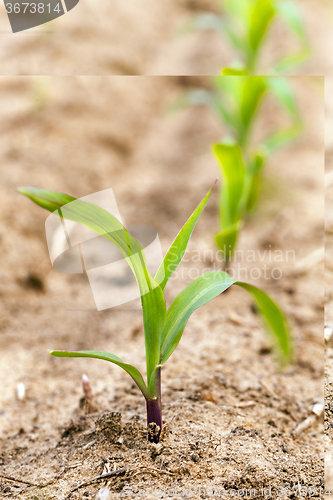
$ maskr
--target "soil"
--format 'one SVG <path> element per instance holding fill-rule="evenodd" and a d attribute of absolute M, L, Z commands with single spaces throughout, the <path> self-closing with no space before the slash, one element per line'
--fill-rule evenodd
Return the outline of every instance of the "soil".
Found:
<path fill-rule="evenodd" d="M 222 67 L 229 66 L 238 56 L 220 34 L 211 31 L 197 32 L 184 36 L 179 34 L 193 16 L 203 11 L 215 12 L 220 0 L 165 0 L 154 2 L 147 0 L 133 0 L 129 3 L 122 0 L 80 0 L 79 4 L 71 11 L 63 16 L 44 25 L 25 31 L 13 34 L 4 7 L 0 11 L 0 62 L 2 75 L 208 75 L 219 74 Z M 331 51 L 333 40 L 333 8 L 331 0 L 299 0 L 297 3 L 302 14 L 312 49 L 312 54 L 307 63 L 291 74 L 317 75 L 333 74 Z M 296 39 L 288 31 L 283 23 L 277 22 L 272 28 L 261 56 L 259 74 L 269 73 L 272 63 L 298 47 Z"/>
<path fill-rule="evenodd" d="M 332 240 L 333 230 L 333 184 L 326 182 L 325 211 L 325 260 L 325 323 L 327 328 L 331 328 L 333 323 L 333 299 L 332 290 L 333 268 Z M 333 459 L 332 450 L 333 434 L 332 430 L 333 388 L 333 340 L 331 337 L 326 344 L 325 371 L 325 426 L 326 448 L 325 465 L 326 463 L 326 485 L 333 490 Z M 333 167 L 333 144 L 332 137 L 333 115 L 333 103 L 332 99 L 333 79 L 329 78 L 325 81 L 326 91 L 326 139 L 325 144 L 326 148 L 325 157 L 326 180 L 332 175 Z"/>
<path fill-rule="evenodd" d="M 167 488 L 163 496 L 172 496 L 172 489 L 184 487 L 195 498 L 208 496 L 201 488 L 225 488 L 225 497 L 251 494 L 253 498 L 296 498 L 295 487 L 315 488 L 312 497 L 321 499 L 324 476 L 324 426 L 320 417 L 300 434 L 294 431 L 310 414 L 315 403 L 323 399 L 323 261 L 307 264 L 312 254 L 323 246 L 324 110 L 322 77 L 291 78 L 304 119 L 304 130 L 299 140 L 272 157 L 265 171 L 262 193 L 254 216 L 244 224 L 238 248 L 261 253 L 256 262 L 235 262 L 247 271 L 272 265 L 267 250 L 295 251 L 295 260 L 285 258 L 275 266 L 282 270 L 282 279 L 248 277 L 248 281 L 262 287 L 278 301 L 287 313 L 294 334 L 295 362 L 281 371 L 250 298 L 243 289 L 233 288 L 192 314 L 178 348 L 164 367 L 162 381 L 164 433 L 160 445 L 147 444 L 144 400 L 123 370 L 101 360 L 59 359 L 48 355 L 47 348 L 109 350 L 145 372 L 142 320 L 140 311 L 123 306 L 97 312 L 85 274 L 62 274 L 52 269 L 45 240 L 44 223 L 47 213 L 14 191 L 17 186 L 31 185 L 67 192 L 79 197 L 112 187 L 126 225 L 147 225 L 157 229 L 164 253 L 179 230 L 211 186 L 219 171 L 209 147 L 225 133 L 207 108 L 189 108 L 173 114 L 167 110 L 174 98 L 191 85 L 209 85 L 205 78 L 141 77 L 108 77 L 2 78 L 0 84 L 1 209 L 0 316 L 1 341 L 0 448 L 0 498 L 37 499 L 95 499 L 98 491 L 107 484 L 113 497 L 146 495 L 148 488 Z M 219 265 L 216 254 L 197 263 L 192 256 L 214 250 L 213 234 L 218 228 L 216 188 L 192 236 L 187 262 L 180 268 L 186 276 Z M 286 117 L 269 101 L 262 111 L 255 138 L 285 123 Z M 81 374 L 88 374 L 94 395 L 90 405 L 82 404 Z M 181 278 L 180 271 L 167 290 L 168 305 L 189 281 Z M 79 486 L 104 472 L 127 469 L 84 486 Z M 18 400 L 18 383 L 25 384 L 26 396 Z M 281 487 L 290 487 L 291 496 L 281 495 Z M 10 480 L 5 475 L 34 485 Z"/>

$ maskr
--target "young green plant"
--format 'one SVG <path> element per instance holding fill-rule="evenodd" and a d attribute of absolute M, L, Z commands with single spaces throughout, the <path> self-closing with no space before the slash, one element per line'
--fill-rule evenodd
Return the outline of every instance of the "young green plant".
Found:
<path fill-rule="evenodd" d="M 219 208 L 220 214 L 220 231 L 216 236 L 216 243 L 223 252 L 227 266 L 236 246 L 238 236 L 244 217 L 254 209 L 258 197 L 263 169 L 267 161 L 276 150 L 288 144 L 299 135 L 302 127 L 300 116 L 293 92 L 285 77 L 235 76 L 220 76 L 213 79 L 213 89 L 195 89 L 187 92 L 181 96 L 176 105 L 180 107 L 187 105 L 203 105 L 211 108 L 227 132 L 226 136 L 217 144 L 213 146 L 214 155 L 218 162 L 223 179 Z M 258 112 L 264 100 L 269 98 L 274 99 L 279 107 L 287 114 L 290 124 L 286 127 L 268 134 L 258 143 L 253 143 L 253 129 L 258 117 Z"/>
<path fill-rule="evenodd" d="M 310 52 L 309 43 L 301 17 L 294 0 L 219 0 L 216 13 L 205 12 L 195 16 L 185 25 L 184 30 L 192 32 L 198 29 L 205 30 L 214 30 L 221 34 L 229 43 L 238 55 L 238 59 L 232 62 L 231 66 L 222 70 L 222 75 L 251 75 L 267 73 L 272 74 L 284 74 L 292 71 L 306 60 Z M 259 69 L 260 55 L 266 40 L 267 33 L 272 24 L 283 21 L 298 41 L 299 47 L 296 52 L 285 55 L 279 60 L 272 63 L 272 67 L 265 71 Z"/>
<path fill-rule="evenodd" d="M 210 190 L 179 232 L 165 256 L 154 278 L 149 273 L 143 248 L 140 242 L 129 233 L 116 218 L 106 211 L 90 203 L 84 202 L 66 194 L 29 187 L 19 188 L 19 192 L 26 196 L 40 206 L 64 219 L 80 223 L 106 238 L 118 247 L 126 259 L 136 279 L 141 298 L 145 340 L 147 378 L 146 383 L 137 368 L 124 362 L 114 354 L 102 351 L 74 351 L 50 350 L 51 355 L 61 357 L 86 357 L 106 360 L 123 368 L 132 378 L 145 398 L 147 411 L 148 440 L 158 444 L 162 428 L 161 377 L 162 367 L 177 347 L 189 318 L 194 311 L 222 293 L 232 285 L 238 286 L 248 291 L 255 301 L 275 344 L 283 364 L 291 358 L 291 339 L 284 315 L 275 302 L 263 291 L 249 284 L 235 280 L 223 271 L 208 272 L 197 278 L 178 295 L 167 310 L 164 292 L 170 278 L 184 256 L 192 232 L 211 194 Z"/>

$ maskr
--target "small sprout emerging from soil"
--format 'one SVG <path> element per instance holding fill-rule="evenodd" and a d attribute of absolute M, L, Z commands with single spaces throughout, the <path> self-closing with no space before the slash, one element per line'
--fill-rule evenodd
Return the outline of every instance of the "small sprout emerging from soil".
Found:
<path fill-rule="evenodd" d="M 279 352 L 281 363 L 287 362 L 291 356 L 291 339 L 284 315 L 274 301 L 263 291 L 247 283 L 237 281 L 223 271 L 208 272 L 198 277 L 178 295 L 167 310 L 164 294 L 168 281 L 183 257 L 193 230 L 211 194 L 212 188 L 207 194 L 179 232 L 165 256 L 154 278 L 149 273 L 143 248 L 140 242 L 131 235 L 114 216 L 97 206 L 74 198 L 66 194 L 29 187 L 19 188 L 20 192 L 31 199 L 37 204 L 63 218 L 83 224 L 115 244 L 122 252 L 135 276 L 141 296 L 145 342 L 147 377 L 146 382 L 137 368 L 124 362 L 116 355 L 102 351 L 49 351 L 55 357 L 86 357 L 106 360 L 119 366 L 129 374 L 137 385 L 146 401 L 148 433 L 149 442 L 159 443 L 162 427 L 161 381 L 161 369 L 176 348 L 180 341 L 188 320 L 194 311 L 219 295 L 233 285 L 244 288 L 254 299 Z M 122 429 L 116 424 L 119 436 Z M 98 424 L 104 429 L 104 421 Z M 110 417 L 114 420 L 115 414 Z"/>
<path fill-rule="evenodd" d="M 19 401 L 23 401 L 25 399 L 26 393 L 26 388 L 24 383 L 21 382 L 17 384 L 16 388 L 16 392 L 17 398 Z"/>
<path fill-rule="evenodd" d="M 91 386 L 90 381 L 86 374 L 83 374 L 82 377 L 82 384 L 84 395 L 85 398 L 91 400 L 92 400 L 93 396 L 92 390 Z"/>
<path fill-rule="evenodd" d="M 98 409 L 93 403 L 93 394 L 91 384 L 89 379 L 86 374 L 82 374 L 82 387 L 84 395 L 83 396 L 80 400 L 80 407 L 84 409 L 86 413 L 94 413 L 98 411 Z"/>

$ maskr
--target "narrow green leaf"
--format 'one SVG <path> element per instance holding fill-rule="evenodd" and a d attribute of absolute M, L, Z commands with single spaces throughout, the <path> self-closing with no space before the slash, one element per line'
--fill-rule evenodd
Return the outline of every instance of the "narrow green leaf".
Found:
<path fill-rule="evenodd" d="M 84 225 L 113 243 L 121 250 L 135 275 L 140 291 L 142 295 L 148 293 L 156 284 L 148 272 L 143 249 L 141 243 L 132 236 L 117 219 L 104 209 L 90 203 L 74 198 L 62 193 L 34 188 L 26 187 L 24 188 L 19 188 L 19 192 L 28 197 L 38 205 L 65 219 L 77 222 Z M 60 204 L 65 200 L 65 205 Z M 56 211 L 52 210 L 56 205 Z"/>
<path fill-rule="evenodd" d="M 217 113 L 218 117 L 232 126 L 234 125 L 232 117 L 228 111 L 222 100 L 215 93 L 210 90 L 199 88 L 201 89 L 194 89 L 187 92 L 182 93 L 178 98 L 174 100 L 169 108 L 172 111 L 177 111 L 189 105 L 201 105 L 210 107 L 213 111 Z"/>
<path fill-rule="evenodd" d="M 112 242 L 119 248 L 132 266 L 137 279 L 141 294 L 145 295 L 155 287 L 158 288 L 157 284 L 150 275 L 146 264 L 144 252 L 141 243 L 132 236 L 117 219 L 108 212 L 98 206 L 80 200 L 61 193 L 42 190 L 34 188 L 20 188 L 20 192 L 27 196 L 39 205 L 52 211 L 53 207 L 61 208 L 60 216 L 66 219 L 78 222 L 88 227 Z M 76 203 L 71 203 L 65 206 L 61 206 L 62 200 L 69 200 L 69 198 Z M 52 204 L 48 203 L 51 198 Z"/>
<path fill-rule="evenodd" d="M 266 156 L 271 154 L 278 149 L 282 148 L 282 147 L 296 139 L 299 135 L 302 129 L 301 125 L 294 125 L 296 126 L 289 128 L 291 129 L 284 130 L 275 134 L 268 139 L 266 141 L 262 146 L 262 148 L 265 152 Z"/>
<path fill-rule="evenodd" d="M 178 234 L 164 258 L 156 274 L 155 279 L 160 285 L 164 292 L 167 283 L 170 278 L 182 259 L 186 250 L 190 238 L 196 224 L 205 207 L 213 188 L 207 193 L 207 194 L 187 221 Z M 214 184 L 215 186 L 216 180 Z"/>
<path fill-rule="evenodd" d="M 263 96 L 267 89 L 267 86 L 264 78 L 260 76 L 251 76 L 244 79 L 244 84 L 240 106 L 240 112 L 241 120 L 243 127 L 242 135 L 240 139 L 243 146 L 246 146 L 250 130 L 252 124 L 261 100 Z"/>
<path fill-rule="evenodd" d="M 133 366 L 125 363 L 118 357 L 114 355 L 107 352 L 99 351 L 64 351 L 50 350 L 49 353 L 54 356 L 59 357 L 85 357 L 105 360 L 115 364 L 122 368 L 130 375 L 137 385 L 146 399 L 151 399 L 154 397 L 149 391 L 139 371 Z"/>
<path fill-rule="evenodd" d="M 219 163 L 223 176 L 223 183 L 221 193 L 220 210 L 221 226 L 223 231 L 238 222 L 240 217 L 239 209 L 244 187 L 245 171 L 240 148 L 237 144 L 219 143 L 213 146 L 213 152 Z"/>
<path fill-rule="evenodd" d="M 280 353 L 282 363 L 289 361 L 292 355 L 291 339 L 287 323 L 283 313 L 276 303 L 263 291 L 249 284 L 241 282 L 235 282 L 235 285 L 239 286 L 247 290 L 255 300 L 266 325 Z"/>
<path fill-rule="evenodd" d="M 234 110 L 238 105 L 241 98 L 243 90 L 245 78 L 235 78 L 231 76 L 230 77 L 216 76 L 214 80 L 216 86 L 219 90 L 221 95 L 221 100 L 225 100 L 227 105 L 231 99 L 232 105 Z M 240 63 L 239 66 L 233 66 L 233 69 L 243 69 L 243 67 Z"/>
<path fill-rule="evenodd" d="M 294 54 L 290 54 L 278 62 L 275 66 L 275 72 L 278 74 L 282 74 L 294 69 L 304 63 L 309 56 L 311 51 L 307 34 L 299 11 L 295 2 L 288 0 L 280 0 L 276 6 L 277 10 L 281 17 L 283 17 L 289 26 L 292 32 L 296 35 L 300 42 L 301 46 L 300 50 Z"/>
<path fill-rule="evenodd" d="M 302 19 L 299 11 L 295 2 L 296 1 L 285 0 L 281 0 L 276 3 L 276 8 L 278 13 L 284 18 L 295 35 L 299 38 L 302 43 L 307 44 L 308 42 L 307 37 Z"/>
<path fill-rule="evenodd" d="M 226 263 L 230 261 L 235 249 L 237 243 L 238 235 L 241 225 L 240 221 L 239 223 L 229 226 L 219 233 L 215 234 L 215 240 L 217 245 L 224 254 Z"/>
<path fill-rule="evenodd" d="M 47 210 L 53 212 L 57 210 L 63 206 L 71 202 L 76 200 L 76 198 L 66 194 L 58 192 L 45 190 L 32 187 L 22 187 L 17 189 L 17 191 L 29 198 L 33 201 L 38 205 Z"/>
<path fill-rule="evenodd" d="M 221 74 L 224 76 L 245 76 L 250 74 L 246 68 L 242 69 L 240 69 L 229 67 L 227 67 L 222 69 Z"/>
<path fill-rule="evenodd" d="M 134 273 L 140 292 L 143 311 L 147 367 L 147 376 L 149 380 L 152 371 L 159 358 L 161 333 L 166 312 L 165 300 L 162 291 L 157 282 L 153 279 L 148 271 L 143 247 L 122 225 L 117 219 L 108 212 L 95 205 L 73 198 L 74 203 L 69 203 L 64 206 L 60 205 L 67 195 L 60 193 L 32 188 L 21 188 L 20 191 L 42 207 L 52 211 L 53 207 L 58 204 L 57 208 L 61 207 L 61 211 L 54 212 L 66 219 L 78 222 L 86 226 L 115 244 L 122 252 Z"/>
<path fill-rule="evenodd" d="M 230 16 L 235 17 L 241 20 L 243 24 L 248 24 L 251 12 L 251 6 L 254 1 L 244 0 L 223 0 L 222 6 Z"/>
<path fill-rule="evenodd" d="M 274 16 L 275 12 L 275 8 L 270 0 L 258 0 L 254 5 L 251 13 L 251 17 L 249 31 L 249 41 L 252 49 L 255 53 L 258 51 L 269 25 Z"/>
<path fill-rule="evenodd" d="M 246 206 L 245 209 L 246 213 L 249 213 L 254 210 L 254 208 L 256 205 L 259 196 L 261 181 L 261 175 L 257 173 L 255 173 L 250 176 L 249 183 L 249 187 L 248 194 L 246 202 Z"/>
<path fill-rule="evenodd" d="M 274 71 L 277 74 L 284 74 L 297 67 L 303 64 L 308 58 L 311 52 L 309 48 L 305 48 L 305 49 L 295 54 L 290 55 L 284 58 L 275 64 Z"/>
<path fill-rule="evenodd" d="M 220 117 L 222 118 L 222 122 L 233 128 L 236 138 L 238 135 L 238 130 L 240 126 L 240 119 L 238 110 L 243 88 L 243 78 L 239 78 L 232 76 L 218 76 L 213 79 L 215 89 L 216 101 L 221 103 L 225 112 L 220 113 Z"/>
<path fill-rule="evenodd" d="M 226 273 L 220 271 L 206 273 L 195 280 L 189 285 L 174 299 L 167 312 L 165 325 L 162 337 L 161 358 L 161 364 L 164 364 L 177 346 L 180 340 L 186 324 L 191 314 L 199 307 L 205 304 L 230 287 L 235 281 Z"/>
<path fill-rule="evenodd" d="M 266 293 L 255 287 L 246 283 L 235 281 L 231 276 L 221 271 L 204 274 L 195 280 L 182 291 L 175 299 L 168 310 L 162 338 L 161 359 L 161 364 L 164 364 L 177 346 L 180 340 L 187 322 L 191 314 L 199 307 L 205 304 L 234 284 L 243 288 L 248 291 L 255 300 L 258 306 L 260 312 L 279 352 L 282 363 L 286 363 L 291 357 L 292 352 L 290 335 L 284 315 L 277 305 Z"/>
<path fill-rule="evenodd" d="M 299 120 L 299 112 L 293 91 L 286 78 L 275 76 L 266 78 L 266 82 L 269 89 L 275 95 L 278 100 L 284 107 L 288 112 L 294 120 Z"/>
<path fill-rule="evenodd" d="M 259 195 L 261 180 L 261 172 L 264 166 L 265 162 L 266 155 L 262 153 L 256 153 L 251 160 L 250 164 L 246 171 L 245 185 L 244 194 L 244 208 L 247 213 L 251 212 L 254 208 L 256 204 Z"/>

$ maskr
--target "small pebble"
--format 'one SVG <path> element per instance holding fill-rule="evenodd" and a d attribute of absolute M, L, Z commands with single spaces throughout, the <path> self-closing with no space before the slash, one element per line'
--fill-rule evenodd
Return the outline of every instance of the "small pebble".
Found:
<path fill-rule="evenodd" d="M 16 387 L 16 391 L 17 399 L 21 401 L 23 401 L 25 398 L 26 391 L 24 383 L 18 383 Z"/>
<path fill-rule="evenodd" d="M 109 489 L 107 488 L 102 488 L 97 494 L 95 500 L 111 500 L 111 493 Z"/>
<path fill-rule="evenodd" d="M 312 413 L 316 414 L 319 418 L 321 416 L 324 410 L 324 402 L 319 402 L 321 403 L 316 403 L 312 409 Z"/>
<path fill-rule="evenodd" d="M 324 330 L 324 337 L 326 342 L 329 342 L 332 336 L 333 332 L 332 328 L 328 327 L 325 327 Z"/>

